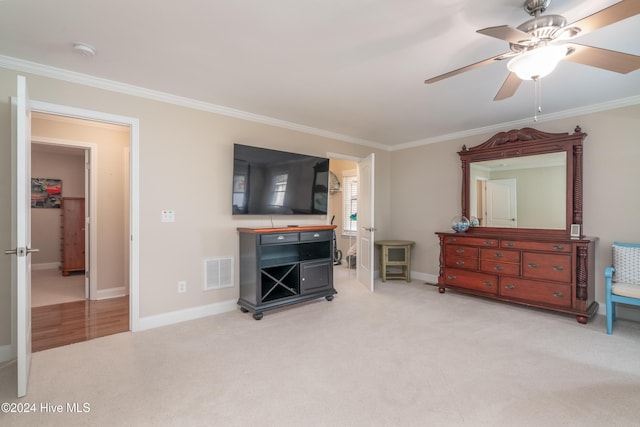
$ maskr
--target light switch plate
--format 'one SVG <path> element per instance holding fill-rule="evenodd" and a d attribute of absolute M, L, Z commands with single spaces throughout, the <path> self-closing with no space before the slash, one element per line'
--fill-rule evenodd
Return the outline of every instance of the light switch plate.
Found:
<path fill-rule="evenodd" d="M 161 222 L 175 222 L 175 212 L 172 210 L 162 210 L 161 213 Z"/>

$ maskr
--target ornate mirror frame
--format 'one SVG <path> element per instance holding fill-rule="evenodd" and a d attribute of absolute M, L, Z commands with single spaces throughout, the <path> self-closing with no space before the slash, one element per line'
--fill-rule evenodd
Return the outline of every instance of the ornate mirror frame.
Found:
<path fill-rule="evenodd" d="M 502 228 L 492 227 L 470 227 L 468 233 L 482 233 L 493 232 L 523 234 L 530 234 L 534 232 L 541 235 L 564 237 L 570 237 L 572 225 L 582 225 L 583 217 L 583 150 L 582 143 L 587 134 L 582 132 L 580 127 L 576 126 L 573 134 L 565 133 L 549 133 L 530 128 L 525 128 L 498 133 L 480 145 L 470 148 L 463 146 L 459 154 L 461 160 L 462 174 L 462 214 L 468 218 L 470 213 L 470 167 L 472 162 L 510 158 L 549 153 L 566 152 L 566 216 L 565 229 Z"/>

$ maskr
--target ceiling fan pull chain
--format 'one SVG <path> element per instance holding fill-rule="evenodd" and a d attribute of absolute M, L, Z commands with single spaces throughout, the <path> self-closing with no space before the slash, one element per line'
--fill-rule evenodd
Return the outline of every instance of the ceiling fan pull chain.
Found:
<path fill-rule="evenodd" d="M 536 77 L 534 79 L 533 77 L 534 85 L 534 122 L 537 122 L 538 118 L 538 114 L 542 112 L 541 103 L 541 85 L 540 78 Z"/>

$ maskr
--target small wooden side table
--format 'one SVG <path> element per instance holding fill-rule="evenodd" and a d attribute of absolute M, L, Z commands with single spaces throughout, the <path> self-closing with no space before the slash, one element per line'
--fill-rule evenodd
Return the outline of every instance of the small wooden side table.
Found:
<path fill-rule="evenodd" d="M 410 266 L 411 252 L 411 248 L 415 243 L 414 241 L 398 240 L 381 240 L 374 243 L 382 248 L 380 257 L 382 282 L 384 282 L 388 279 L 404 279 L 408 282 L 411 282 L 411 270 Z M 401 270 L 400 274 L 395 272 L 391 273 L 387 272 L 387 267 L 399 267 Z"/>

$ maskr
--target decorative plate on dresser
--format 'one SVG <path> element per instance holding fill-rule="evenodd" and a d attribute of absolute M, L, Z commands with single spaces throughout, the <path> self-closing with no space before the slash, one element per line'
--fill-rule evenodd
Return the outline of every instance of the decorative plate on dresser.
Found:
<path fill-rule="evenodd" d="M 438 232 L 440 243 L 440 268 L 438 281 L 440 293 L 444 293 L 447 288 L 479 296 L 576 315 L 577 322 L 584 323 L 597 312 L 598 304 L 595 300 L 594 254 L 597 237 L 575 236 L 575 230 L 581 230 L 583 181 L 582 176 L 582 144 L 586 135 L 577 126 L 574 133 L 548 133 L 529 128 L 499 133 L 478 146 L 460 151 L 463 175 L 461 216 L 478 218 L 478 225 L 470 227 L 466 232 Z"/>

